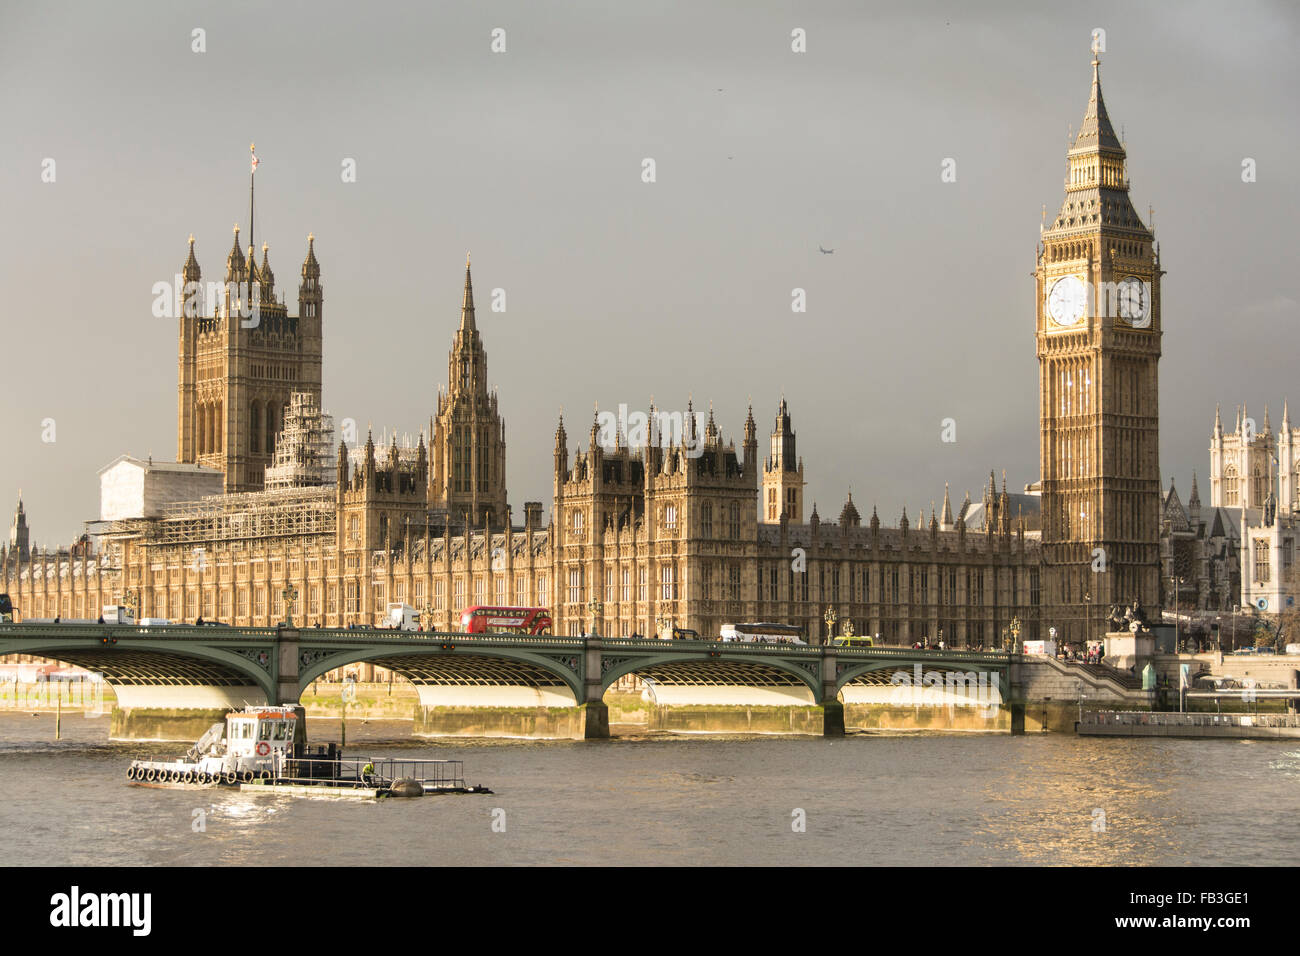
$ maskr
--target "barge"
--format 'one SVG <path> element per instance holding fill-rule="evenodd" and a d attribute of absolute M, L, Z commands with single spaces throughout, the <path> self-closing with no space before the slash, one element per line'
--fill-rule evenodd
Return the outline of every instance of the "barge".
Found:
<path fill-rule="evenodd" d="M 252 792 L 371 798 L 421 796 L 425 794 L 492 793 L 487 787 L 466 785 L 461 761 L 344 756 L 335 743 L 311 746 L 306 743 L 298 711 L 288 706 L 246 706 L 242 711 L 228 712 L 224 723 L 215 723 L 183 756 L 173 759 L 139 759 L 131 762 L 126 774 L 129 785 L 153 788 L 182 789 L 234 788 Z"/>

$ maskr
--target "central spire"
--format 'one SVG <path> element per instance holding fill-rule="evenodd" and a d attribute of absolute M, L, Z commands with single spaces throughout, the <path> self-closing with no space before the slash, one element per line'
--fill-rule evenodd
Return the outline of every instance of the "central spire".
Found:
<path fill-rule="evenodd" d="M 475 331 L 476 329 L 470 265 L 470 256 L 467 251 L 465 280 L 460 328 L 467 331 Z"/>

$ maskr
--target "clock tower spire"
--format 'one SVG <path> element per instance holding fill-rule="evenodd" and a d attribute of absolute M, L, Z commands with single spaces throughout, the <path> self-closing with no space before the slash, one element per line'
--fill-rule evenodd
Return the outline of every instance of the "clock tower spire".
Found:
<path fill-rule="evenodd" d="M 1160 267 L 1152 230 L 1142 222 L 1130 199 L 1124 145 L 1116 135 L 1102 95 L 1099 57 L 1094 49 L 1091 90 L 1084 118 L 1068 154 L 1064 199 L 1058 214 L 1042 232 L 1036 267 L 1036 337 L 1039 362 L 1045 623 L 1056 627 L 1062 639 L 1071 643 L 1101 637 L 1105 607 L 1137 600 L 1151 610 L 1160 603 L 1159 559 L 1160 477 L 1158 451 L 1158 362 L 1161 354 Z M 1104 609 L 1090 616 L 1089 605 Z"/>

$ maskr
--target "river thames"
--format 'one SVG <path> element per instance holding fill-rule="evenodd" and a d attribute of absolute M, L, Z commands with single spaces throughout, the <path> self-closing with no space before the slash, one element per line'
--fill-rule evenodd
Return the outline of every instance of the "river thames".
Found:
<path fill-rule="evenodd" d="M 628 736 L 607 741 L 407 740 L 409 721 L 348 722 L 348 753 L 462 759 L 467 782 L 489 785 L 495 794 L 361 802 L 246 794 L 231 790 L 177 791 L 128 787 L 124 774 L 132 756 L 181 754 L 185 744 L 108 743 L 108 718 L 63 717 L 63 740 L 54 742 L 54 716 L 0 713 L 0 826 L 7 864 L 48 866 L 249 865 L 772 864 L 789 865 L 1291 865 L 1300 847 L 1300 748 L 1293 742 L 1086 739 L 1062 735 L 858 735 L 845 738 Z M 316 742 L 337 738 L 338 721 L 310 719 L 309 736 Z"/>

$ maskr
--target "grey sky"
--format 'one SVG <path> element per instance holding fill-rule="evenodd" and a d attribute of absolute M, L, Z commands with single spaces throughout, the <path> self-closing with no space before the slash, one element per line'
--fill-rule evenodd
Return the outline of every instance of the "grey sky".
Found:
<path fill-rule="evenodd" d="M 1055 212 L 1062 199 L 1067 126 L 1078 127 L 1088 97 L 1091 29 L 1108 32 L 1101 79 L 1112 121 L 1126 130 L 1135 208 L 1153 206 L 1165 270 L 1160 469 L 1186 492 L 1192 468 L 1205 475 L 1215 402 L 1271 407 L 1275 428 L 1300 354 L 1295 266 L 1298 13 L 1289 4 L 1091 4 L 1091 10 L 959 3 L 876 10 L 859 3 L 457 3 L 453 5 L 84 3 L 1 6 L 0 286 L 5 292 L 0 507 L 22 488 L 37 542 L 66 544 L 97 511 L 97 470 L 122 453 L 175 458 L 177 323 L 151 317 L 151 285 L 178 272 L 192 231 L 205 279 L 220 279 L 236 220 L 246 229 L 248 142 L 259 146 L 256 242 L 268 241 L 279 288 L 294 295 L 308 231 L 315 232 L 325 294 L 325 406 L 336 416 L 414 432 L 429 418 L 457 319 L 464 252 L 473 251 L 479 322 L 507 425 L 510 502 L 551 499 L 551 442 L 561 404 L 572 441 L 586 446 L 592 406 L 683 409 L 690 393 L 737 443 L 751 395 L 763 445 L 784 387 L 818 511 L 834 520 L 850 484 L 864 513 L 876 502 L 885 523 L 941 497 L 946 479 L 958 498 L 996 467 L 1016 488 L 1039 474 L 1032 267 L 1042 205 Z M 807 289 L 808 314 L 791 315 L 791 288 Z M 487 308 L 491 288 L 507 289 L 507 313 Z M 807 30 L 808 53 L 789 52 L 792 28 Z M 1258 161 L 1258 183 L 1241 183 L 1242 157 Z M 958 442 L 939 442 L 942 418 L 956 418 Z M 492 28 L 505 28 L 508 53 L 489 52 Z M 642 158 L 656 159 L 658 183 L 640 182 Z M 944 157 L 957 160 L 957 183 L 939 182 Z M 357 183 L 340 182 L 343 158 L 356 158 Z M 190 52 L 193 28 L 205 28 L 207 53 Z M 57 182 L 41 183 L 43 158 L 56 159 Z M 56 442 L 41 441 L 45 418 L 56 420 Z"/>

